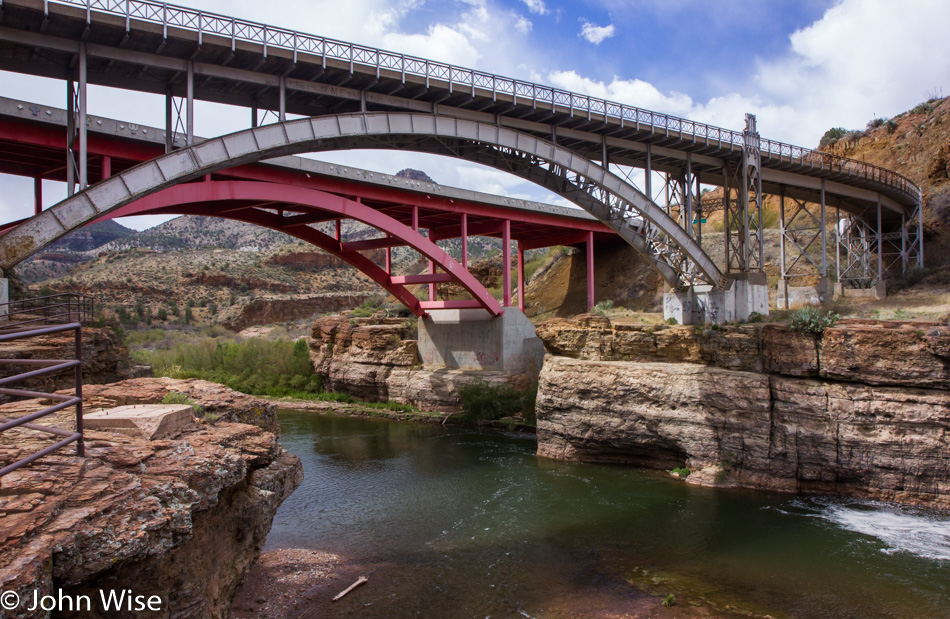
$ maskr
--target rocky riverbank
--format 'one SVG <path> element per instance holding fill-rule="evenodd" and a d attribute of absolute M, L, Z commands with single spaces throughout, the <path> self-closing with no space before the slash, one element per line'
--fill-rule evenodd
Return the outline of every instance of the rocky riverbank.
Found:
<path fill-rule="evenodd" d="M 226 617 L 232 597 L 257 557 L 278 506 L 299 485 L 303 473 L 298 458 L 284 452 L 277 441 L 274 405 L 204 381 L 177 381 L 170 379 L 135 379 L 109 385 L 91 386 L 84 393 L 88 411 L 103 406 L 159 402 L 167 392 L 186 393 L 204 408 L 196 423 L 170 439 L 154 440 L 103 431 L 86 431 L 87 458 L 77 458 L 71 446 L 4 477 L 0 489 L 0 590 L 18 592 L 23 603 L 6 617 L 49 616 L 42 612 L 30 612 L 27 605 L 34 595 L 90 596 L 92 609 L 74 615 L 86 617 L 106 616 L 99 602 L 99 590 L 131 590 L 133 595 L 159 596 L 161 611 L 134 616 Z M 12 430 L 0 435 L 0 464 L 11 462 L 52 441 L 30 430 Z M 42 406 L 35 400 L 0 406 L 0 415 L 17 416 Z M 42 421 L 63 428 L 72 427 L 72 411 L 68 409 Z M 256 422 L 237 424 L 229 419 Z"/>
<path fill-rule="evenodd" d="M 574 320 L 550 320 L 537 329 L 549 352 L 542 371 L 537 403 L 539 455 L 558 459 L 627 463 L 663 469 L 689 468 L 688 482 L 713 486 L 740 486 L 786 491 L 817 491 L 950 506 L 950 329 L 944 323 L 843 321 L 819 337 L 793 332 L 780 325 L 744 325 L 718 328 L 614 325 L 601 316 L 581 316 Z"/>
<path fill-rule="evenodd" d="M 325 389 L 349 394 L 360 400 L 372 402 L 396 402 L 412 406 L 422 411 L 455 412 L 459 410 L 459 391 L 465 384 L 479 379 L 490 385 L 511 384 L 520 390 L 528 386 L 528 378 L 522 375 L 516 376 L 502 372 L 461 370 L 444 368 L 427 368 L 422 366 L 417 345 L 415 319 L 393 318 L 350 318 L 346 316 L 327 316 L 314 322 L 310 342 L 311 358 L 317 373 L 323 377 Z"/>

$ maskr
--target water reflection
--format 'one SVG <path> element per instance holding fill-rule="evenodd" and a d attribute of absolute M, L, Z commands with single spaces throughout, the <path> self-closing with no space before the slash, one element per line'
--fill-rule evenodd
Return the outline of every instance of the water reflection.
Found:
<path fill-rule="evenodd" d="M 281 413 L 282 443 L 303 460 L 306 474 L 303 486 L 281 506 L 267 546 L 308 546 L 337 553 L 351 563 L 374 567 L 373 585 L 332 611 L 370 616 L 434 615 L 439 616 L 568 616 L 571 608 L 594 609 L 599 613 L 636 609 L 643 590 L 708 600 L 720 607 L 740 601 L 751 610 L 798 617 L 945 617 L 950 606 L 950 578 L 942 564 L 950 544 L 947 516 L 853 501 L 808 498 L 743 491 L 715 491 L 688 486 L 660 472 L 623 467 L 538 461 L 533 439 L 433 425 Z"/>

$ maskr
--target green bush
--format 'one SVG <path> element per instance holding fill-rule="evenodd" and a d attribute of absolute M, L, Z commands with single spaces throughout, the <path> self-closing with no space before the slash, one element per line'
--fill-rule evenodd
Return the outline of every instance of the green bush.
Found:
<path fill-rule="evenodd" d="M 134 353 L 136 359 L 151 365 L 156 376 L 166 376 L 174 378 L 198 378 L 220 383 L 241 392 L 276 397 L 309 397 L 323 393 L 322 378 L 316 374 L 310 361 L 307 342 L 303 339 L 292 342 L 285 339 L 270 340 L 255 338 L 239 341 L 210 337 L 199 337 L 167 345 L 165 350 L 139 350 Z"/>
<path fill-rule="evenodd" d="M 482 379 L 478 378 L 462 387 L 459 392 L 462 415 L 463 419 L 470 421 L 482 421 L 493 420 L 513 416 L 517 413 L 522 411 L 524 394 L 520 391 L 506 384 L 500 385 L 490 385 Z"/>
<path fill-rule="evenodd" d="M 613 308 L 613 304 L 612 300 L 605 300 L 596 304 L 592 309 L 592 313 L 604 315 Z"/>
<path fill-rule="evenodd" d="M 839 319 L 839 315 L 833 311 L 827 310 L 812 306 L 808 306 L 793 311 L 790 315 L 788 326 L 793 331 L 815 335 L 821 335 L 825 329 L 834 326 Z"/>

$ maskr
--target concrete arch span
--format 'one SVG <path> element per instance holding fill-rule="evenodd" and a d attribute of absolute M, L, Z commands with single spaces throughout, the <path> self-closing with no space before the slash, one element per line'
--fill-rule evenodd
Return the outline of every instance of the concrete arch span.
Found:
<path fill-rule="evenodd" d="M 273 124 L 229 134 L 159 156 L 92 186 L 20 224 L 0 237 L 0 268 L 7 269 L 71 231 L 128 204 L 179 183 L 193 180 L 209 173 L 278 156 L 320 151 L 359 148 L 409 149 L 448 155 L 482 163 L 536 182 L 580 206 L 605 223 L 650 260 L 669 283 L 681 289 L 698 282 L 722 286 L 722 273 L 694 239 L 658 206 L 626 181 L 570 150 L 528 134 L 490 124 L 424 114 L 402 113 L 362 113 L 309 118 Z"/>
<path fill-rule="evenodd" d="M 297 212 L 326 214 L 360 221 L 413 248 L 443 270 L 446 276 L 438 279 L 450 280 L 462 286 L 478 305 L 493 315 L 499 315 L 502 309 L 499 303 L 474 276 L 446 252 L 417 231 L 382 213 L 353 200 L 320 190 L 253 181 L 209 181 L 178 184 L 112 211 L 100 219 L 147 214 L 172 214 L 212 216 L 254 224 L 287 234 L 321 248 L 361 271 L 385 289 L 417 316 L 424 316 L 429 305 L 417 298 L 405 287 L 409 283 L 427 283 L 429 276 L 395 277 L 355 249 L 348 249 L 346 244 L 306 224 L 312 220 L 307 214 L 289 217 L 273 212 L 273 208 L 243 207 L 222 207 L 217 205 L 235 201 L 249 201 L 261 204 L 288 203 Z"/>

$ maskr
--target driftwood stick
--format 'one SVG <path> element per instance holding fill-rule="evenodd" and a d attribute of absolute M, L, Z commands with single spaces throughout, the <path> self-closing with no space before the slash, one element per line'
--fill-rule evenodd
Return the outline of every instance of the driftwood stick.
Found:
<path fill-rule="evenodd" d="M 331 601 L 337 601 L 359 586 L 367 582 L 368 578 L 364 576 L 360 576 L 355 582 L 343 591 L 336 595 Z"/>

